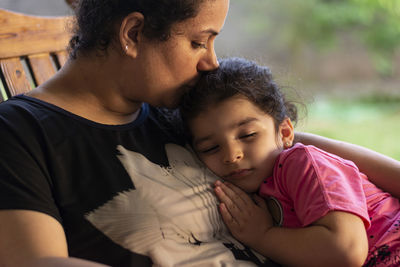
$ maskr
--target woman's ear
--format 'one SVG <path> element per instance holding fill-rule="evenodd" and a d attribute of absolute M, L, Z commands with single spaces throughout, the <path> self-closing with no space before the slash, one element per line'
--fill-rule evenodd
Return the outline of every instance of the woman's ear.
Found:
<path fill-rule="evenodd" d="M 279 125 L 279 132 L 283 145 L 283 146 L 285 149 L 290 147 L 293 145 L 294 135 L 294 128 L 290 118 L 285 118 L 283 122 Z"/>
<path fill-rule="evenodd" d="M 144 25 L 144 17 L 142 13 L 136 12 L 132 12 L 123 19 L 120 27 L 119 38 L 122 50 L 126 55 L 136 58 L 138 51 L 138 44 L 142 39 L 142 33 Z"/>

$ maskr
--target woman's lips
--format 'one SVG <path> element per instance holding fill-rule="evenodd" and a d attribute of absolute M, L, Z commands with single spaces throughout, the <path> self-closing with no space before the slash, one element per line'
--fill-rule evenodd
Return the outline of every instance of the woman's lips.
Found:
<path fill-rule="evenodd" d="M 234 180 L 236 179 L 240 179 L 244 177 L 249 175 L 253 170 L 254 169 L 240 169 L 232 172 L 227 175 L 223 176 L 224 179 L 230 179 Z"/>

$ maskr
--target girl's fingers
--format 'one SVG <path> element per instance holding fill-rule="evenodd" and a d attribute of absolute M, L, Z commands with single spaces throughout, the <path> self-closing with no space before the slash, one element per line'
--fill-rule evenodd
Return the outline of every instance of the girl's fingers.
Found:
<path fill-rule="evenodd" d="M 252 204 L 253 202 L 251 198 L 250 198 L 246 192 L 245 192 L 240 188 L 230 183 L 226 182 L 225 181 L 224 185 L 233 191 L 243 202 L 243 203 L 248 204 Z"/>
<path fill-rule="evenodd" d="M 236 223 L 236 225 L 240 225 L 247 220 L 250 215 L 252 211 L 251 209 L 255 206 L 254 202 L 240 189 L 232 185 L 231 188 L 230 184 L 216 183 L 215 192 L 221 203 L 225 205 L 222 207 L 224 207 Z M 248 200 L 242 200 L 245 196 Z"/>
<path fill-rule="evenodd" d="M 220 213 L 224 222 L 227 226 L 229 230 L 232 230 L 237 224 L 237 223 L 234 217 L 232 217 L 232 216 L 224 203 L 221 203 L 219 206 Z"/>
<path fill-rule="evenodd" d="M 242 219 L 243 213 L 239 208 L 235 202 L 226 194 L 220 186 L 215 187 L 215 192 L 219 199 L 221 203 L 220 205 L 220 211 L 222 210 L 221 209 L 225 209 L 227 214 L 228 213 L 229 213 L 231 220 L 236 222 L 238 223 L 243 220 Z M 225 218 L 223 217 L 226 224 L 227 223 L 229 222 L 225 221 L 229 219 L 226 215 Z"/>
<path fill-rule="evenodd" d="M 226 182 L 223 183 L 219 181 L 217 183 L 216 181 L 216 186 L 220 186 L 227 196 L 231 198 L 231 199 L 241 210 L 246 209 L 248 205 L 252 205 L 253 203 L 252 199 L 241 189 L 238 187 L 230 183 Z"/>
<path fill-rule="evenodd" d="M 231 198 L 224 187 L 223 189 L 222 186 L 216 186 L 214 190 L 217 196 L 221 203 L 223 203 L 228 207 L 226 208 L 230 208 L 236 205 L 234 201 Z"/>
<path fill-rule="evenodd" d="M 233 190 L 224 184 L 220 184 L 215 187 L 215 191 L 217 195 L 221 202 L 225 203 L 230 211 L 232 213 L 235 209 L 240 211 L 245 209 L 245 205 L 243 201 L 240 197 L 240 196 L 236 194 Z"/>

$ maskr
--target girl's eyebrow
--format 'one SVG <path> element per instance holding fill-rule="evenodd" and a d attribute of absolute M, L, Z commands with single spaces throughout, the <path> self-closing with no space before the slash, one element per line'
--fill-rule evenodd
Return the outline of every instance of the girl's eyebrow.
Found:
<path fill-rule="evenodd" d="M 242 126 L 255 121 L 260 121 L 256 118 L 252 117 L 248 117 L 238 122 L 234 122 L 229 128 L 234 128 Z M 200 138 L 194 140 L 193 144 L 194 146 L 195 147 L 202 143 L 211 139 L 213 135 L 214 134 L 210 134 L 210 135 Z"/>
<path fill-rule="evenodd" d="M 259 119 L 252 117 L 248 117 L 231 126 L 232 128 L 236 126 L 241 126 L 249 123 L 254 121 L 258 121 Z"/>
<path fill-rule="evenodd" d="M 193 146 L 196 147 L 200 144 L 207 141 L 211 139 L 212 135 L 210 135 L 197 139 L 195 139 L 193 143 Z"/>

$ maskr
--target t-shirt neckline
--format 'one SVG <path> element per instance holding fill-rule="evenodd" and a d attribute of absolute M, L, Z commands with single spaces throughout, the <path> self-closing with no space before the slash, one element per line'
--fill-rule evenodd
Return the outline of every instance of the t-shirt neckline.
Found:
<path fill-rule="evenodd" d="M 136 127 L 144 122 L 147 117 L 149 113 L 149 105 L 146 103 L 142 103 L 142 104 L 135 119 L 131 122 L 124 124 L 118 124 L 114 125 L 110 124 L 104 124 L 93 121 L 73 113 L 66 110 L 60 107 L 42 100 L 29 96 L 23 94 L 19 94 L 9 99 L 9 100 L 16 99 L 20 99 L 26 101 L 32 102 L 38 104 L 54 111 L 65 115 L 81 122 L 98 128 L 113 129 L 117 129 L 121 130 Z"/>

